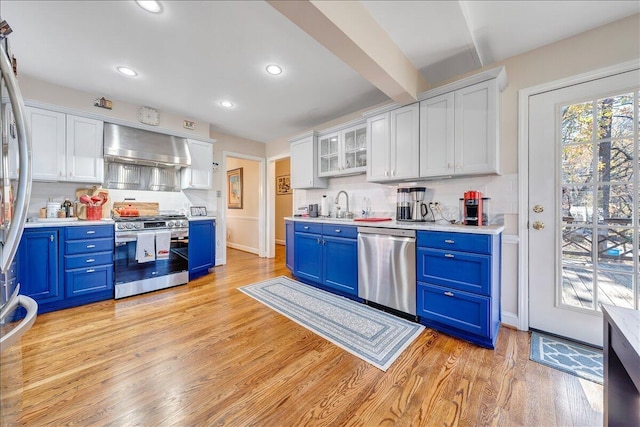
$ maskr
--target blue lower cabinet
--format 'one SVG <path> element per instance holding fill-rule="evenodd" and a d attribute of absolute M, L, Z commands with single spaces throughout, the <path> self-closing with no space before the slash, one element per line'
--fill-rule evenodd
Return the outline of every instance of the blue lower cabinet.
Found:
<path fill-rule="evenodd" d="M 358 280 L 357 267 L 357 227 L 318 223 L 294 222 L 293 251 L 293 273 L 299 280 L 318 287 L 357 300 L 357 284 Z"/>
<path fill-rule="evenodd" d="M 286 254 L 285 261 L 286 267 L 293 273 L 295 269 L 295 263 L 294 265 L 295 255 L 294 246 L 295 235 L 294 226 L 294 222 L 286 219 L 285 224 L 285 239 L 286 237 L 285 246 L 285 250 Z"/>
<path fill-rule="evenodd" d="M 430 231 L 418 231 L 417 236 L 417 313 L 420 318 L 420 322 L 427 326 L 491 349 L 495 348 L 501 317 L 500 311 L 501 265 L 501 234 L 495 235 Z"/>
<path fill-rule="evenodd" d="M 330 237 L 324 236 L 323 259 L 324 283 L 325 285 L 340 291 L 352 294 L 357 296 L 358 286 L 357 253 L 357 241 L 354 239 Z"/>
<path fill-rule="evenodd" d="M 188 264 L 189 268 L 189 281 L 209 273 L 209 269 L 215 265 L 215 248 L 216 244 L 215 231 L 215 220 L 193 220 L 189 222 Z"/>
<path fill-rule="evenodd" d="M 113 269 L 114 227 L 110 225 L 84 225 L 52 228 L 28 228 L 24 230 L 18 253 L 20 278 L 23 294 L 30 296 L 38 302 L 38 312 L 43 313 L 113 298 Z"/>
<path fill-rule="evenodd" d="M 19 282 L 21 286 L 21 293 L 32 297 L 39 305 L 59 301 L 64 298 L 64 290 L 62 285 L 61 268 L 62 259 L 59 245 L 60 241 L 61 229 L 55 228 L 40 228 L 36 229 L 25 229 L 21 241 L 18 251 L 19 263 Z"/>

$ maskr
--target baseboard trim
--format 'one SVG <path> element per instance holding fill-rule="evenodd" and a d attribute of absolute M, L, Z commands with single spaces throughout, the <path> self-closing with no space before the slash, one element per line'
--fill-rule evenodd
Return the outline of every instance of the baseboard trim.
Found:
<path fill-rule="evenodd" d="M 227 247 L 251 253 L 258 255 L 259 255 L 259 249 L 250 247 L 243 245 L 238 244 L 229 242 L 227 242 Z"/>
<path fill-rule="evenodd" d="M 502 324 L 518 329 L 519 321 L 518 317 L 516 314 L 508 312 L 502 312 Z"/>
<path fill-rule="evenodd" d="M 275 242 L 275 244 L 284 246 L 286 245 L 286 241 L 284 240 L 276 239 Z"/>

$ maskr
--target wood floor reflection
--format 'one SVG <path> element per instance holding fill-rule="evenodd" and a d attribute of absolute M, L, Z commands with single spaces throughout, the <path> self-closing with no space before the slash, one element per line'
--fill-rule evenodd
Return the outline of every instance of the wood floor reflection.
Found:
<path fill-rule="evenodd" d="M 496 350 L 486 350 L 427 328 L 385 373 L 346 352 L 238 291 L 237 287 L 281 275 L 290 276 L 284 265 L 284 247 L 278 247 L 276 259 L 262 259 L 244 252 L 228 249 L 228 264 L 187 285 L 116 301 L 112 300 L 41 315 L 21 342 L 0 355 L 1 426 L 107 425 L 112 426 L 261 426 L 424 425 L 577 426 L 602 424 L 602 386 L 572 376 L 529 361 L 529 334 L 502 327 Z"/>

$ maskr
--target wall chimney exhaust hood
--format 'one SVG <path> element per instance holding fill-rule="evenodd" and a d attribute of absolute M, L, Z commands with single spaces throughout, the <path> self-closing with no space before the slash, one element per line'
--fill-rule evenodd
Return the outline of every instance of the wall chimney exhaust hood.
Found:
<path fill-rule="evenodd" d="M 159 166 L 180 168 L 192 165 L 187 139 L 170 135 L 109 123 L 104 123 L 104 157 L 107 162 L 125 163 L 149 166 Z"/>

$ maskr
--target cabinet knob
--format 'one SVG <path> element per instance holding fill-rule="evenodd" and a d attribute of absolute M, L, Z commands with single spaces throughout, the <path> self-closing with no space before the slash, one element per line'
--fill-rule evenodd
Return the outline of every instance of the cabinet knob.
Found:
<path fill-rule="evenodd" d="M 444 295 L 451 297 L 452 297 L 455 295 L 451 292 L 447 291 L 443 293 L 445 294 Z"/>

